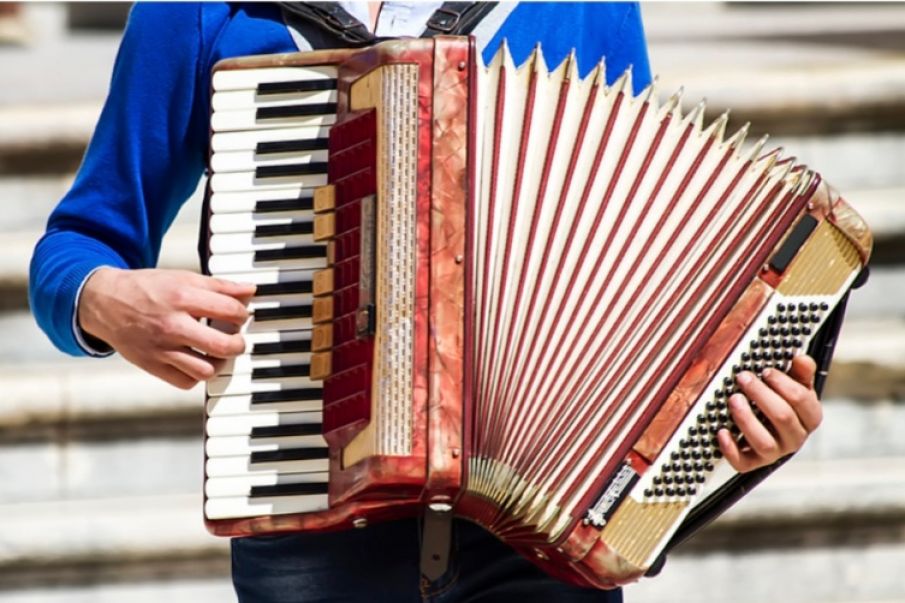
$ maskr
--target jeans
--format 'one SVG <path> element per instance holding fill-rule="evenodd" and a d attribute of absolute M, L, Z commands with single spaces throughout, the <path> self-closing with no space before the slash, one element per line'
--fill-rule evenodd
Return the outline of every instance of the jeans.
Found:
<path fill-rule="evenodd" d="M 233 581 L 240 603 L 307 603 L 340 602 L 395 603 L 500 603 L 513 601 L 520 603 L 577 602 L 622 603 L 621 590 L 603 591 L 574 587 L 551 578 L 484 530 L 468 522 L 455 520 L 452 531 L 452 553 L 447 572 L 434 583 L 421 579 L 419 566 L 420 522 L 412 519 L 374 525 L 364 529 L 324 534 L 300 534 L 232 539 Z"/>

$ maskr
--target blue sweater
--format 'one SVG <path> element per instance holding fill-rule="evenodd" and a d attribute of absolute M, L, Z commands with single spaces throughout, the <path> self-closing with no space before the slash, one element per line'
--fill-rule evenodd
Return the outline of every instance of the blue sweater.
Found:
<path fill-rule="evenodd" d="M 74 316 L 76 299 L 84 279 L 97 267 L 146 268 L 156 265 L 163 236 L 182 205 L 198 185 L 207 158 L 210 70 L 219 59 L 245 55 L 291 52 L 297 49 L 275 6 L 264 4 L 138 4 L 132 10 L 115 63 L 109 94 L 73 186 L 49 217 L 46 233 L 36 245 L 30 271 L 30 305 L 38 323 L 58 348 L 74 356 L 90 353 L 78 344 Z M 625 3 L 525 3 L 514 9 L 482 50 L 487 62 L 505 37 L 517 64 L 525 59 L 539 41 L 549 65 L 556 65 L 575 47 L 581 74 L 589 72 L 604 55 L 611 80 L 632 64 L 636 91 L 649 84 L 650 75 L 638 5 Z"/>

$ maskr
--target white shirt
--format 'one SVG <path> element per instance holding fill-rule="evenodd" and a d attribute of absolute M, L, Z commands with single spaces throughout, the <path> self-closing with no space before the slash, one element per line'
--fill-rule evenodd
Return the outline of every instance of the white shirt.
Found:
<path fill-rule="evenodd" d="M 351 15 L 356 18 L 378 37 L 418 37 L 423 33 L 426 23 L 436 10 L 442 6 L 443 2 L 409 2 L 387 1 L 382 3 L 375 30 L 371 30 L 371 19 L 367 2 L 342 1 L 338 3 Z"/>
<path fill-rule="evenodd" d="M 426 27 L 427 22 L 436 10 L 442 6 L 442 2 L 413 1 L 402 2 L 387 1 L 382 4 L 374 34 L 379 37 L 418 37 L 422 35 Z M 512 2 L 499 2 L 481 21 L 471 33 L 480 49 L 490 40 L 518 3 Z M 368 2 L 340 1 L 342 8 L 366 26 L 371 32 Z M 289 31 L 299 51 L 313 50 L 311 45 L 294 27 L 289 27 Z"/>

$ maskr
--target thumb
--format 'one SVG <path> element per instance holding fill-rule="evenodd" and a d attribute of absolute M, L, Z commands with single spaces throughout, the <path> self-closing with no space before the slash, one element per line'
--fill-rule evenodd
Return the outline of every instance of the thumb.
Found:
<path fill-rule="evenodd" d="M 811 390 L 814 386 L 814 380 L 817 368 L 816 363 L 809 355 L 800 355 L 793 358 L 788 375 Z"/>

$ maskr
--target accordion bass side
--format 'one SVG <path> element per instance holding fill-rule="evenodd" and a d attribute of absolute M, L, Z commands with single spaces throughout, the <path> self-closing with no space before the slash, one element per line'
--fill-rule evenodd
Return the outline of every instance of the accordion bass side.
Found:
<path fill-rule="evenodd" d="M 361 527 L 370 522 L 416 515 L 426 508 L 476 521 L 549 572 L 572 583 L 607 588 L 639 578 L 655 561 L 691 512 L 732 491 L 737 475 L 721 457 L 715 434 L 723 428 L 740 437 L 726 407 L 740 370 L 787 369 L 794 355 L 807 350 L 868 261 L 872 237 L 862 219 L 814 172 L 775 151 L 742 148 L 746 128 L 727 138 L 725 116 L 705 127 L 702 106 L 683 115 L 677 95 L 661 103 L 652 87 L 634 96 L 629 72 L 607 86 L 603 65 L 581 79 L 573 58 L 549 71 L 539 51 L 517 69 L 504 47 L 485 69 L 467 37 L 386 42 L 367 49 L 228 59 L 216 65 L 213 80 L 210 174 L 201 249 L 208 274 L 259 284 L 244 331 L 249 348 L 207 385 L 205 516 L 210 531 L 224 536 Z"/>

